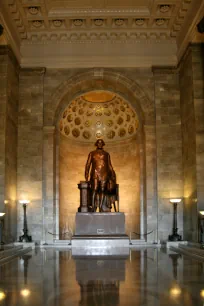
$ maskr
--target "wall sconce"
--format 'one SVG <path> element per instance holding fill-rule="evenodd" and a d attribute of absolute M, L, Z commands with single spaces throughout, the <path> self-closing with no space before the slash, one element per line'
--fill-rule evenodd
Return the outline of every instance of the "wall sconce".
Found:
<path fill-rule="evenodd" d="M 177 221 L 177 207 L 178 203 L 182 202 L 181 201 L 181 198 L 176 198 L 174 199 L 170 199 L 170 202 L 173 203 L 173 211 L 174 209 L 173 216 L 173 231 L 172 235 L 169 235 L 169 241 L 181 241 L 182 239 L 182 237 L 178 234 Z"/>
<path fill-rule="evenodd" d="M 199 225 L 200 229 L 200 248 L 204 249 L 204 211 L 199 211 L 200 215 L 200 227 Z"/>
<path fill-rule="evenodd" d="M 32 242 L 32 236 L 29 236 L 28 234 L 27 219 L 26 211 L 27 205 L 31 202 L 28 200 L 20 200 L 19 203 L 22 204 L 24 213 L 24 224 L 23 233 L 24 233 L 23 235 L 19 237 L 19 242 Z"/>
<path fill-rule="evenodd" d="M 3 245 L 5 243 L 2 241 L 3 233 L 3 220 L 5 213 L 1 212 L 0 213 L 0 245 Z"/>

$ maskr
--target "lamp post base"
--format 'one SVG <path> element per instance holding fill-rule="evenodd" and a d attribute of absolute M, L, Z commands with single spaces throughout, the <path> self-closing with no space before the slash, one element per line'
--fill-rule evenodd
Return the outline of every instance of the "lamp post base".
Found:
<path fill-rule="evenodd" d="M 26 233 L 25 233 L 21 236 L 19 236 L 19 242 L 32 242 L 32 236 L 30 236 Z"/>
<path fill-rule="evenodd" d="M 169 235 L 169 239 L 167 240 L 172 241 L 182 241 L 182 239 L 181 235 L 180 235 L 176 233 L 175 233 L 171 235 Z"/>

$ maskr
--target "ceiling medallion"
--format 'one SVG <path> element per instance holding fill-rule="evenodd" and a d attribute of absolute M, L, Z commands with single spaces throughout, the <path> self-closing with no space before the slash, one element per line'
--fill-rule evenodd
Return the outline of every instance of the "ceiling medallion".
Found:
<path fill-rule="evenodd" d="M 74 19 L 73 22 L 74 26 L 82 26 L 83 24 L 83 19 Z"/>
<path fill-rule="evenodd" d="M 136 19 L 135 22 L 136 25 L 140 26 L 144 25 L 145 21 L 144 19 Z"/>
<path fill-rule="evenodd" d="M 30 14 L 34 15 L 38 14 L 39 10 L 39 7 L 29 7 L 28 10 Z"/>
<path fill-rule="evenodd" d="M 94 24 L 97 26 L 102 26 L 104 22 L 104 20 L 102 19 L 94 19 Z"/>
<path fill-rule="evenodd" d="M 170 9 L 170 5 L 160 5 L 160 12 L 165 13 L 167 13 Z"/>
<path fill-rule="evenodd" d="M 156 24 L 157 26 L 161 26 L 165 24 L 165 19 L 161 18 L 157 19 L 156 20 Z"/>
<path fill-rule="evenodd" d="M 124 23 L 124 19 L 115 19 L 115 25 L 118 26 L 122 26 Z"/>
<path fill-rule="evenodd" d="M 34 20 L 32 23 L 34 27 L 39 28 L 43 25 L 43 21 L 41 20 Z"/>
<path fill-rule="evenodd" d="M 53 25 L 56 27 L 61 27 L 62 23 L 62 20 L 53 20 Z"/>

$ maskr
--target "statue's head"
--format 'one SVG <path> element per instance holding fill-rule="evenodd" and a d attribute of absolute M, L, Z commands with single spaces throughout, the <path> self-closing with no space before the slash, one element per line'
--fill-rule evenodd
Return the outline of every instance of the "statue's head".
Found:
<path fill-rule="evenodd" d="M 104 144 L 105 146 L 105 141 L 104 143 L 103 139 L 98 139 L 95 144 L 96 147 L 99 148 L 103 148 Z"/>

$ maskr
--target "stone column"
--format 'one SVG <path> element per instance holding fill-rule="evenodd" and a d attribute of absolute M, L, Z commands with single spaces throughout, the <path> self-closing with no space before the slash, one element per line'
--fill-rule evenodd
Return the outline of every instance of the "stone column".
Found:
<path fill-rule="evenodd" d="M 43 193 L 42 194 L 43 182 L 43 116 L 44 94 L 44 80 L 45 68 L 28 68 L 26 69 L 22 69 L 20 73 L 20 90 L 18 128 L 18 199 L 22 199 L 25 198 L 31 201 L 27 211 L 28 228 L 29 232 L 32 236 L 33 240 L 38 242 L 42 240 L 43 232 L 43 215 L 42 211 Z M 19 207 L 18 214 L 18 227 L 19 235 L 22 228 L 22 207 Z"/>
<path fill-rule="evenodd" d="M 59 215 L 57 211 L 56 202 L 56 151 L 55 130 L 55 126 L 44 126 L 43 129 L 43 241 L 53 240 L 53 238 L 57 238 L 55 234 L 56 234 L 56 224 L 58 218 L 59 220 Z M 54 233 L 52 235 L 47 232 Z"/>
<path fill-rule="evenodd" d="M 179 198 L 183 197 L 183 178 L 182 155 L 181 121 L 180 108 L 180 100 L 179 79 L 178 72 L 174 69 L 154 68 L 155 88 L 156 121 L 157 162 L 157 179 L 158 201 L 158 229 L 159 239 L 163 241 L 167 241 L 169 233 L 172 231 L 173 217 L 173 208 L 169 201 L 170 198 Z M 181 202 L 178 208 L 178 222 L 179 234 L 183 235 L 183 206 Z"/>
<path fill-rule="evenodd" d="M 17 124 L 18 120 L 17 114 L 19 93 L 19 66 L 11 50 L 6 46 L 0 46 L 0 211 L 6 213 L 4 220 L 4 242 L 11 242 L 16 240 L 17 234 L 16 199 L 17 177 L 16 179 L 17 167 L 17 132 L 18 128 Z"/>
<path fill-rule="evenodd" d="M 204 132 L 204 73 L 203 69 L 204 65 L 203 52 L 203 48 L 202 44 L 197 44 L 189 46 L 180 64 L 180 81 L 181 103 L 182 132 L 183 146 L 183 162 L 184 184 L 184 239 L 198 242 L 198 216 L 199 210 L 204 210 Z"/>

